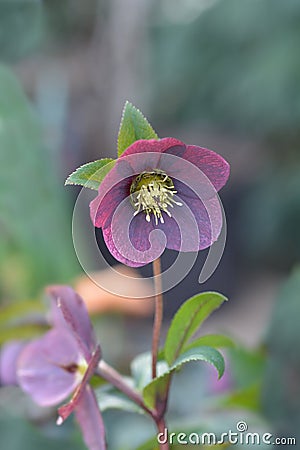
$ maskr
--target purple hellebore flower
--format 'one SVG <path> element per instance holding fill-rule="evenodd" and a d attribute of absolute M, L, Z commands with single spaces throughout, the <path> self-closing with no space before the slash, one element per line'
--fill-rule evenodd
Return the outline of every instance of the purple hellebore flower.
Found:
<path fill-rule="evenodd" d="M 60 403 L 73 393 L 71 400 L 58 409 L 59 416 L 57 422 L 59 426 L 74 411 L 82 430 L 85 442 L 90 450 L 102 450 L 106 448 L 103 422 L 94 393 L 88 383 L 90 378 L 93 374 L 101 356 L 100 347 L 97 346 L 92 326 L 83 301 L 69 286 L 53 286 L 47 289 L 52 305 L 51 313 L 53 328 L 42 337 L 32 341 L 23 349 L 17 360 L 17 377 L 20 387 L 33 398 L 35 402 L 42 406 L 53 406 Z"/>
<path fill-rule="evenodd" d="M 197 251 L 208 247 L 219 238 L 222 226 L 222 211 L 217 193 L 225 184 L 229 176 L 230 166 L 221 156 L 210 150 L 192 145 L 186 145 L 173 137 L 157 140 L 138 140 L 126 149 L 100 185 L 98 195 L 90 204 L 91 219 L 96 227 L 102 228 L 104 239 L 109 250 L 116 259 L 127 265 L 134 267 L 145 265 L 160 256 L 165 247 L 182 252 Z M 155 235 L 149 236 L 154 231 Z"/>
<path fill-rule="evenodd" d="M 16 373 L 16 368 L 17 360 L 21 352 L 26 344 L 22 341 L 14 340 L 16 341 L 10 341 L 4 344 L 1 349 L 0 356 L 0 384 L 5 385 L 17 385 L 18 383 Z"/>

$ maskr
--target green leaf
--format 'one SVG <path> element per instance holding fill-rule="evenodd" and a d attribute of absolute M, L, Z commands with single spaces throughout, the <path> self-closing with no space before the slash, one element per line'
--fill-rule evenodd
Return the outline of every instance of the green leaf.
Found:
<path fill-rule="evenodd" d="M 14 450 L 18 449 L 27 450 L 56 450 L 59 448 L 66 449 L 70 448 L 73 450 L 83 450 L 83 444 L 76 439 L 77 431 L 71 421 L 66 424 L 66 429 L 56 427 L 55 429 L 54 421 L 49 420 L 45 427 L 35 425 L 29 420 L 18 416 L 21 410 L 26 408 L 20 406 L 23 403 L 19 395 L 19 410 L 16 414 L 9 413 L 6 409 L 4 414 L 4 409 L 1 404 L 1 409 L 3 412 L 0 416 L 0 424 L 1 448 L 8 450 Z M 0 400 L 4 401 L 4 398 Z"/>
<path fill-rule="evenodd" d="M 157 436 L 156 436 L 149 439 L 138 447 L 137 450 L 159 450 L 159 445 L 157 441 Z"/>
<path fill-rule="evenodd" d="M 199 347 L 191 348 L 180 355 L 176 360 L 172 366 L 171 370 L 179 369 L 182 365 L 188 362 L 197 361 L 204 361 L 214 366 L 218 372 L 219 378 L 221 378 L 225 370 L 225 366 L 224 359 L 220 352 L 215 349 L 211 347 L 205 346 L 201 346 Z"/>
<path fill-rule="evenodd" d="M 71 280 L 78 274 L 79 266 L 75 254 L 69 226 L 71 219 L 67 194 L 62 186 L 58 175 L 56 150 L 45 144 L 41 125 L 33 107 L 25 96 L 18 80 L 10 69 L 0 64 L 0 222 L 0 278 L 1 294 L 11 298 L 28 298 L 40 291 L 46 285 L 54 282 L 65 283 Z M 63 94 L 56 105 L 58 109 L 64 108 Z M 20 2 L 0 2 L 0 10 L 4 4 L 9 8 L 11 3 L 21 3 Z M 15 18 L 18 22 L 23 14 L 20 10 Z M 0 21 L 4 19 L 0 12 Z M 1 35 L 3 31 L 0 23 Z"/>
<path fill-rule="evenodd" d="M 0 310 L 0 345 L 5 342 L 14 339 L 20 339 L 20 340 L 33 338 L 38 336 L 45 332 L 49 327 L 46 325 L 38 323 L 34 323 L 34 319 L 31 319 L 31 315 L 39 314 L 45 312 L 45 308 L 43 304 L 33 301 L 22 301 L 24 302 L 15 303 L 1 307 Z"/>
<path fill-rule="evenodd" d="M 122 393 L 112 386 L 108 384 L 106 384 L 95 390 L 97 401 L 102 412 L 109 409 L 114 409 L 121 410 L 134 413 L 145 414 L 144 410 Z M 126 382 L 133 387 L 133 380 L 130 378 L 126 378 Z"/>
<path fill-rule="evenodd" d="M 89 383 L 94 390 L 101 388 L 104 386 L 105 386 L 109 383 L 106 380 L 101 377 L 97 375 L 92 375 L 91 379 L 90 379 Z"/>
<path fill-rule="evenodd" d="M 231 374 L 234 381 L 235 386 L 239 389 L 245 388 L 255 382 L 260 382 L 264 375 L 266 367 L 266 356 L 264 350 L 259 348 L 257 349 L 248 349 L 241 347 L 240 347 L 229 350 L 228 354 L 230 362 Z"/>
<path fill-rule="evenodd" d="M 236 390 L 221 399 L 221 406 L 227 408 L 243 408 L 253 411 L 259 412 L 261 408 L 261 383 L 255 383 L 242 389 Z"/>
<path fill-rule="evenodd" d="M 171 370 L 164 374 L 152 380 L 149 384 L 144 387 L 143 392 L 143 398 L 145 403 L 148 408 L 152 409 L 157 408 L 159 404 L 163 404 L 165 402 L 168 391 L 169 381 L 170 383 Z"/>
<path fill-rule="evenodd" d="M 65 185 L 80 185 L 87 188 L 98 190 L 99 187 L 104 178 L 113 167 L 115 163 L 115 160 L 108 158 L 104 158 L 96 161 L 85 164 L 76 169 L 66 180 Z"/>
<path fill-rule="evenodd" d="M 27 315 L 45 311 L 44 305 L 35 301 L 23 301 L 21 302 L 15 303 L 8 305 L 6 305 L 0 308 L 0 324 L 2 325 L 15 319 L 19 319 Z"/>
<path fill-rule="evenodd" d="M 126 149 L 133 143 L 138 140 L 143 139 L 149 140 L 150 139 L 158 139 L 157 135 L 147 120 L 139 110 L 129 102 L 127 101 L 124 106 L 118 137 L 118 156 L 121 156 Z"/>
<path fill-rule="evenodd" d="M 127 398 L 126 396 L 121 393 L 116 392 L 113 394 L 102 394 L 99 396 L 98 403 L 102 412 L 109 409 L 121 410 L 133 413 L 145 414 L 142 408 L 141 408 L 132 401 Z"/>
<path fill-rule="evenodd" d="M 166 399 L 171 378 L 173 372 L 180 369 L 183 364 L 195 361 L 204 361 L 214 366 L 218 372 L 219 378 L 223 375 L 225 367 L 223 356 L 216 349 L 206 346 L 196 347 L 183 353 L 166 372 L 156 378 L 144 387 L 143 392 L 143 397 L 146 405 L 151 409 L 156 408 L 160 404 L 164 404 Z"/>
<path fill-rule="evenodd" d="M 149 351 L 141 354 L 134 358 L 134 359 L 131 363 L 131 370 L 133 377 L 135 381 L 135 387 L 138 389 L 143 389 L 152 379 L 152 355 Z M 169 368 L 166 362 L 159 357 L 157 364 L 157 375 L 159 376 L 167 372 Z"/>
<path fill-rule="evenodd" d="M 170 367 L 179 356 L 190 339 L 199 328 L 205 319 L 227 299 L 221 294 L 213 292 L 207 292 L 196 295 L 185 302 L 180 308 L 173 319 L 167 335 L 165 346 L 165 358 Z"/>
<path fill-rule="evenodd" d="M 30 324 L 25 324 L 23 325 L 19 325 L 8 327 L 1 327 L 0 332 L 0 345 L 7 341 L 14 340 L 22 340 L 31 339 L 41 335 L 47 331 L 48 327 L 42 325 Z"/>
<path fill-rule="evenodd" d="M 215 348 L 232 348 L 236 347 L 234 341 L 230 338 L 224 335 L 214 334 L 210 334 L 212 335 L 208 335 L 202 336 L 194 340 L 190 343 L 185 346 L 184 347 L 183 351 L 186 351 L 195 347 L 203 346 L 207 346 Z"/>

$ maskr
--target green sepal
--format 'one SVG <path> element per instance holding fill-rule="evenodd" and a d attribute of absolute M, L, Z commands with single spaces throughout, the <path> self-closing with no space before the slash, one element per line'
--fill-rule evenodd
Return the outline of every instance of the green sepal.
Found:
<path fill-rule="evenodd" d="M 121 156 L 126 149 L 137 140 L 145 139 L 146 140 L 154 139 L 158 140 L 158 136 L 148 121 L 141 112 L 141 111 L 131 104 L 130 102 L 126 101 L 123 111 L 122 116 L 121 122 L 118 135 L 118 156 Z"/>
<path fill-rule="evenodd" d="M 96 161 L 85 164 L 76 169 L 72 174 L 70 174 L 65 182 L 65 185 L 78 185 L 95 190 L 98 190 L 99 187 L 104 178 L 113 167 L 115 163 L 115 160 L 110 158 L 104 158 Z"/>

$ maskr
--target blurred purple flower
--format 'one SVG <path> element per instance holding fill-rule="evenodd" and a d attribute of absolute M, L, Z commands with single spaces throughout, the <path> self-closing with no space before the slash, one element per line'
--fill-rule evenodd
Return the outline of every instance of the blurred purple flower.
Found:
<path fill-rule="evenodd" d="M 225 365 L 225 370 L 223 376 L 219 379 L 214 368 L 211 365 L 207 364 L 206 369 L 208 380 L 208 384 L 207 389 L 210 394 L 215 395 L 224 394 L 230 390 L 233 386 L 232 376 L 229 365 L 227 361 Z"/>
<path fill-rule="evenodd" d="M 104 239 L 109 250 L 116 259 L 129 266 L 138 267 L 153 261 L 163 249 L 162 233 L 157 234 L 155 243 L 149 240 L 150 233 L 154 230 L 159 230 L 164 233 L 166 241 L 164 247 L 180 251 L 196 251 L 209 247 L 219 236 L 222 226 L 222 213 L 217 193 L 225 184 L 229 175 L 229 165 L 221 156 L 210 150 L 196 146 L 186 145 L 175 138 L 166 138 L 159 140 L 140 140 L 133 143 L 122 155 L 100 185 L 98 195 L 90 204 L 91 218 L 96 227 L 102 228 Z"/>
<path fill-rule="evenodd" d="M 18 383 L 17 379 L 16 370 L 17 360 L 21 352 L 26 344 L 22 341 L 10 341 L 6 343 L 1 347 L 0 358 L 0 384 L 5 385 L 17 385 Z"/>
<path fill-rule="evenodd" d="M 93 374 L 101 356 L 100 348 L 97 344 L 89 317 L 83 301 L 69 286 L 52 286 L 47 291 L 52 303 L 51 314 L 53 328 L 42 337 L 32 341 L 24 347 L 17 360 L 17 377 L 20 387 L 33 398 L 35 402 L 42 406 L 50 406 L 57 405 L 73 393 L 70 401 L 58 409 L 59 417 L 56 423 L 61 424 L 74 411 L 83 433 L 85 441 L 90 450 L 100 450 L 105 449 L 104 427 L 94 393 L 88 383 L 90 378 Z"/>

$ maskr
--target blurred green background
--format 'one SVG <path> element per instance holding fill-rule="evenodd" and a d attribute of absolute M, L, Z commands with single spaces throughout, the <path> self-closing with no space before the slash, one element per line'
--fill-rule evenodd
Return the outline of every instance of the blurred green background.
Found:
<path fill-rule="evenodd" d="M 160 136 L 174 136 L 186 142 L 214 149 L 231 163 L 231 180 L 221 193 L 228 220 L 228 241 L 223 259 L 217 271 L 203 288 L 218 290 L 231 297 L 229 304 L 208 323 L 207 328 L 225 331 L 250 348 L 263 347 L 267 368 L 262 377 L 260 417 L 281 433 L 300 434 L 300 406 L 287 391 L 291 377 L 294 394 L 300 390 L 300 359 L 296 351 L 300 333 L 296 320 L 300 313 L 300 284 L 297 270 L 293 272 L 300 259 L 300 1 L 293 0 L 0 0 L 0 301 L 4 305 L 38 297 L 46 283 L 69 283 L 82 271 L 73 249 L 71 231 L 72 209 L 79 190 L 63 186 L 66 176 L 81 164 L 103 157 L 115 157 L 117 132 L 123 103 L 128 99 L 145 113 Z M 166 310 L 172 311 L 186 293 L 186 288 L 193 293 L 199 291 L 197 266 L 181 289 L 175 291 L 178 300 L 171 304 L 169 294 Z M 6 450 L 18 450 L 24 437 L 19 440 L 5 442 Z M 134 339 L 127 339 L 127 355 L 122 355 L 123 361 L 132 356 Z M 124 417 L 113 417 L 108 422 L 117 422 L 123 431 L 127 428 Z M 29 433 L 23 422 L 16 428 L 11 420 L 11 428 Z M 40 447 L 39 436 L 36 446 L 30 441 L 30 450 Z M 128 448 L 116 441 L 111 448 Z M 49 448 L 62 448 L 59 440 Z M 148 334 L 143 340 L 146 349 L 149 338 Z M 54 431 L 47 430 L 48 442 Z M 141 331 L 130 322 L 131 329 Z"/>

